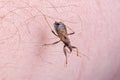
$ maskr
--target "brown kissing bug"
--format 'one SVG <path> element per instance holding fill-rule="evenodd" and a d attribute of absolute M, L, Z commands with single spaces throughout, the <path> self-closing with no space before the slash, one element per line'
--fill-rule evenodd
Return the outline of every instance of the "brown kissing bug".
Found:
<path fill-rule="evenodd" d="M 75 34 L 75 32 L 72 32 L 72 33 L 67 33 L 66 25 L 64 23 L 61 22 L 57 22 L 55 21 L 55 23 L 54 23 L 54 29 L 55 29 L 56 33 L 52 30 L 52 33 L 56 36 L 61 40 L 57 41 L 51 44 L 44 44 L 44 45 L 53 45 L 58 43 L 61 41 L 64 43 L 63 51 L 64 51 L 65 57 L 66 57 L 66 64 L 69 62 L 67 61 L 67 52 L 66 52 L 66 46 L 70 50 L 71 53 L 73 48 L 75 48 L 77 50 L 77 56 L 78 56 L 78 48 L 74 46 L 71 45 L 70 39 L 68 38 L 68 35 L 72 35 L 72 34 Z M 56 33 L 58 33 L 56 34 Z"/>

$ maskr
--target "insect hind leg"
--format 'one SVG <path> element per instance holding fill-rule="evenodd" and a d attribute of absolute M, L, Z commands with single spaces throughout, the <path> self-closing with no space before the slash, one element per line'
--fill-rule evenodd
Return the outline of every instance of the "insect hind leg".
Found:
<path fill-rule="evenodd" d="M 66 49 L 66 47 L 65 49 L 66 45 L 64 45 L 63 49 L 66 59 L 66 63 L 67 65 L 68 61 Z"/>
<path fill-rule="evenodd" d="M 74 46 L 72 46 L 72 48 L 76 49 L 77 55 L 78 56 L 79 56 L 78 52 L 78 48 Z"/>

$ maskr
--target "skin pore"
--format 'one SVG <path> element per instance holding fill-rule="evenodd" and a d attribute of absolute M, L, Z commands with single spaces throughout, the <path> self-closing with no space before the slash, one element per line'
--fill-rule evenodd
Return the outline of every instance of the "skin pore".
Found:
<path fill-rule="evenodd" d="M 92 1 L 84 0 L 59 0 L 61 1 L 53 0 L 2 0 L 0 3 L 0 80 L 119 80 L 120 68 L 120 44 L 119 46 L 120 40 L 120 22 L 119 24 L 120 18 L 120 4 L 119 0 L 103 1 L 105 0 L 90 0 Z M 68 53 L 68 65 L 65 64 L 65 58 L 63 50 L 63 43 L 59 43 L 55 45 L 45 46 L 41 46 L 46 43 L 51 43 L 60 40 L 51 33 L 51 27 L 53 31 L 54 29 L 53 23 L 56 21 L 60 21 L 67 25 L 68 32 L 72 32 L 69 27 L 76 33 L 74 35 L 70 35 L 69 37 L 72 45 L 75 45 L 78 49 L 79 53 L 81 57 L 76 56 L 76 52 L 74 49 L 72 53 Z"/>

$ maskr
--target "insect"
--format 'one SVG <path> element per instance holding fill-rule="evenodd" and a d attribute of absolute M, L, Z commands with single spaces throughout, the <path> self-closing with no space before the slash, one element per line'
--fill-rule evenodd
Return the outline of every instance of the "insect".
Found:
<path fill-rule="evenodd" d="M 69 33 L 67 33 L 67 29 L 65 24 L 61 22 L 57 22 L 55 21 L 54 25 L 53 23 L 54 27 L 54 28 L 56 32 L 55 33 L 52 29 L 52 33 L 60 39 L 60 40 L 50 44 L 43 44 L 46 45 L 53 45 L 59 43 L 61 40 L 64 44 L 64 47 L 63 48 L 64 54 L 66 58 L 66 64 L 68 64 L 68 60 L 66 46 L 68 48 L 71 53 L 73 48 L 76 49 L 77 53 L 77 57 L 78 55 L 78 48 L 74 46 L 72 46 L 70 40 L 68 36 L 74 34 L 75 34 L 75 32 Z"/>

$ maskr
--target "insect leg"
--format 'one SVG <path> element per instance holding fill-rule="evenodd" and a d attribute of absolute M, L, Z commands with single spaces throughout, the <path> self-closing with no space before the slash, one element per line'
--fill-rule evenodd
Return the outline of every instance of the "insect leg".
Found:
<path fill-rule="evenodd" d="M 74 48 L 75 48 L 77 52 L 77 56 L 79 56 L 78 53 L 78 48 L 74 46 L 71 47 Z"/>
<path fill-rule="evenodd" d="M 61 40 L 57 41 L 53 43 L 49 44 L 45 44 L 42 46 L 53 45 L 59 43 Z"/>
<path fill-rule="evenodd" d="M 52 33 L 56 36 L 58 37 L 58 36 L 52 29 Z"/>
<path fill-rule="evenodd" d="M 76 33 L 74 32 L 70 33 L 68 33 L 68 35 L 72 35 Z"/>
<path fill-rule="evenodd" d="M 43 15 L 45 20 L 46 20 L 47 23 L 51 30 L 54 35 L 58 37 L 58 36 L 52 29 L 45 15 Z"/>
<path fill-rule="evenodd" d="M 66 27 L 73 32 L 69 33 L 68 34 L 68 35 L 72 35 L 76 33 L 68 26 Z"/>
<path fill-rule="evenodd" d="M 66 64 L 68 63 L 67 59 L 68 61 L 67 57 L 66 48 L 65 50 L 66 45 L 64 45 L 63 49 L 66 59 Z"/>

